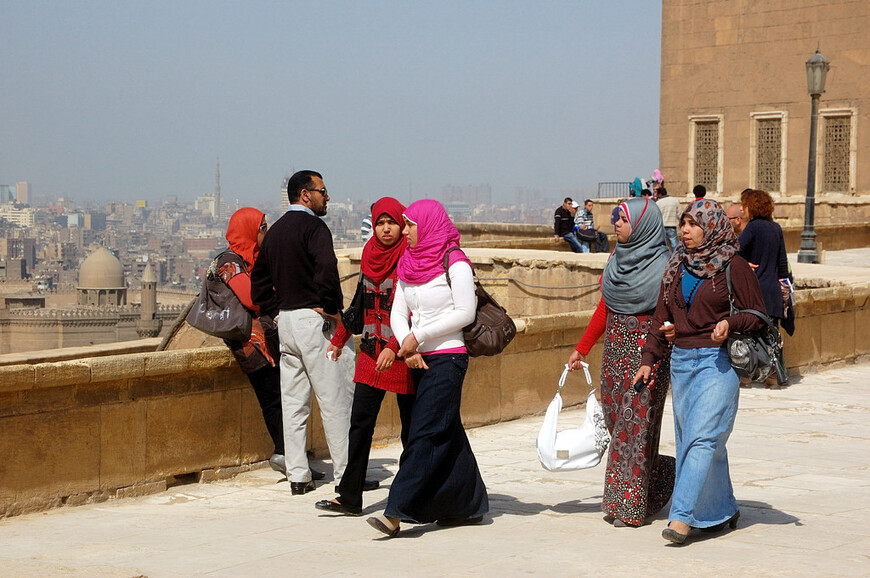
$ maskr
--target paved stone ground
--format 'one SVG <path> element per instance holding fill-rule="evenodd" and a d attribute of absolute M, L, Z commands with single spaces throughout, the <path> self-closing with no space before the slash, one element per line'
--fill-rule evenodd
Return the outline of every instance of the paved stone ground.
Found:
<path fill-rule="evenodd" d="M 738 528 L 715 536 L 694 534 L 684 547 L 669 545 L 659 536 L 666 523 L 666 510 L 642 528 L 615 528 L 602 521 L 600 511 L 603 465 L 579 472 L 548 473 L 538 465 L 534 443 L 541 420 L 540 416 L 468 431 L 490 493 L 491 513 L 480 526 L 444 529 L 432 525 L 406 526 L 395 540 L 382 538 L 360 518 L 330 516 L 313 509 L 315 501 L 333 496 L 331 482 L 304 496 L 290 496 L 287 481 L 267 467 L 213 484 L 179 486 L 156 495 L 38 513 L 0 521 L 0 576 L 68 575 L 73 576 L 251 576 L 274 575 L 337 576 L 509 576 L 545 573 L 552 576 L 637 574 L 728 575 L 776 576 L 870 575 L 870 398 L 866 393 L 870 359 L 795 378 L 789 388 L 775 391 L 758 388 L 741 390 L 741 407 L 729 446 L 733 483 L 742 514 Z M 374 450 L 369 474 L 389 486 L 401 450 L 396 444 Z M 382 511 L 389 490 L 384 488 L 366 494 L 366 514 Z M 673 428 L 669 402 L 662 439 L 662 452 L 673 454 Z M 562 425 L 582 423 L 583 409 L 563 411 Z"/>

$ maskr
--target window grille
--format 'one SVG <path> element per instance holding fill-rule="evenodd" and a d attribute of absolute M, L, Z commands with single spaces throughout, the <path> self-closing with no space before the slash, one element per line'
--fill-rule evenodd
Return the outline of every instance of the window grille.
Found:
<path fill-rule="evenodd" d="M 756 176 L 755 180 L 756 188 L 770 192 L 781 190 L 781 183 L 782 125 L 781 119 L 775 118 L 773 119 L 760 119 L 756 121 Z"/>
<path fill-rule="evenodd" d="M 694 183 L 704 185 L 708 191 L 717 191 L 718 181 L 719 128 L 717 121 L 711 122 L 696 122 L 695 127 Z"/>
<path fill-rule="evenodd" d="M 847 116 L 825 117 L 824 152 L 824 165 L 822 191 L 827 192 L 850 192 L 850 153 L 851 131 L 851 117 Z"/>

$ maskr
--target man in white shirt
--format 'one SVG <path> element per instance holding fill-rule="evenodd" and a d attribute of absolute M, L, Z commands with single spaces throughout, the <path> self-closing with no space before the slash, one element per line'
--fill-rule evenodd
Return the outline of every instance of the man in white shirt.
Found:
<path fill-rule="evenodd" d="M 658 198 L 656 203 L 661 213 L 667 241 L 672 253 L 676 249 L 678 238 L 677 231 L 679 224 L 679 219 L 681 210 L 679 201 L 676 198 L 669 196 L 665 187 L 658 188 Z"/>

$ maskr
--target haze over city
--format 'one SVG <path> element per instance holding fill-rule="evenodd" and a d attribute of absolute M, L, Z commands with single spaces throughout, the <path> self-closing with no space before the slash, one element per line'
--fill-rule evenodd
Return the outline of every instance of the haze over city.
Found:
<path fill-rule="evenodd" d="M 222 194 L 228 201 L 254 205 L 277 202 L 282 179 L 295 169 L 321 170 L 334 200 L 372 199 L 389 193 L 404 200 L 439 196 L 442 187 L 489 184 L 494 202 L 513 202 L 515 187 L 537 187 L 554 199 L 562 190 L 594 191 L 598 181 L 624 181 L 647 176 L 657 167 L 661 5 L 656 2 L 386 2 L 251 2 L 242 4 L 205 2 L 2 2 L 0 72 L 7 86 L 0 112 L 0 183 L 30 182 L 34 198 L 67 196 L 79 203 L 110 200 L 159 202 L 172 195 L 187 202 L 214 189 L 216 160 L 220 158 Z"/>

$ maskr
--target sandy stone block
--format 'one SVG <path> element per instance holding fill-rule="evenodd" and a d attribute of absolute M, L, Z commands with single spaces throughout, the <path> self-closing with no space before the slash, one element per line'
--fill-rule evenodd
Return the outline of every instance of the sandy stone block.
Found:
<path fill-rule="evenodd" d="M 250 382 L 237 363 L 228 368 L 219 368 L 212 372 L 210 372 L 213 384 L 214 391 L 242 389 L 251 389 Z"/>
<path fill-rule="evenodd" d="M 264 460 L 270 457 L 274 449 L 274 445 L 266 427 L 258 401 L 252 388 L 249 384 L 246 388 L 240 390 L 241 406 L 241 427 L 240 431 L 241 439 L 241 454 L 240 459 L 241 463 L 250 463 Z"/>
<path fill-rule="evenodd" d="M 122 379 L 123 380 L 107 381 L 96 383 L 81 384 L 75 387 L 75 400 L 77 405 L 81 407 L 122 402 L 130 400 L 130 394 L 128 380 Z"/>
<path fill-rule="evenodd" d="M 108 381 L 140 377 L 144 375 L 144 356 L 140 354 L 130 354 L 126 355 L 115 355 L 104 357 L 99 357 L 91 358 L 87 360 L 91 368 L 91 381 L 95 382 Z"/>
<path fill-rule="evenodd" d="M 101 407 L 100 452 L 100 486 L 105 489 L 132 486 L 145 480 L 146 432 L 146 401 L 122 404 L 114 404 Z"/>
<path fill-rule="evenodd" d="M 179 351 L 165 351 L 150 353 L 144 356 L 144 376 L 155 376 L 167 374 L 181 373 L 187 370 L 189 366 L 189 354 L 187 350 Z"/>
<path fill-rule="evenodd" d="M 0 392 L 8 392 L 32 388 L 35 384 L 35 368 L 31 365 L 15 365 L 11 366 L 0 367 Z"/>
<path fill-rule="evenodd" d="M 18 416 L 5 418 L 0 433 L 0 485 L 1 501 L 5 501 L 12 492 L 17 503 L 32 500 L 46 502 L 52 499 L 97 490 L 99 483 L 99 454 L 100 450 L 99 433 L 99 407 L 66 411 Z"/>
<path fill-rule="evenodd" d="M 822 363 L 846 359 L 853 359 L 855 355 L 855 337 L 856 333 L 854 312 L 835 313 L 825 316 L 823 323 L 826 330 L 821 332 L 821 348 L 819 359 Z"/>
<path fill-rule="evenodd" d="M 856 355 L 864 355 L 870 353 L 870 309 L 860 309 L 855 312 L 855 326 L 856 330 L 855 337 L 855 351 Z"/>
<path fill-rule="evenodd" d="M 198 373 L 185 373 L 183 379 L 179 379 L 177 375 L 156 376 L 139 380 L 131 380 L 130 387 L 132 399 L 138 399 L 181 395 L 212 390 L 214 386 L 211 376 Z"/>
<path fill-rule="evenodd" d="M 502 418 L 500 409 L 501 403 L 500 370 L 502 356 L 507 354 L 503 352 L 501 355 L 492 357 L 480 357 L 470 359 L 469 368 L 463 385 L 461 414 L 463 423 L 467 426 L 476 426 L 498 422 Z"/>
<path fill-rule="evenodd" d="M 230 351 L 226 346 L 219 346 L 193 350 L 189 350 L 189 368 L 191 371 L 212 370 L 219 368 L 227 368 L 237 366 L 237 362 Z"/>
<path fill-rule="evenodd" d="M 0 417 L 12 416 L 18 412 L 20 401 L 20 391 L 0 391 Z"/>
<path fill-rule="evenodd" d="M 784 355 L 787 368 L 818 364 L 822 345 L 822 325 L 825 317 L 819 316 L 811 316 L 809 317 L 799 317 L 796 324 L 795 335 L 790 337 L 782 331 L 784 345 Z"/>
<path fill-rule="evenodd" d="M 53 363 L 42 363 L 34 365 L 35 377 L 35 382 L 37 387 L 46 385 L 57 386 L 84 383 L 88 383 L 91 378 L 91 368 L 88 360 L 70 360 Z"/>
<path fill-rule="evenodd" d="M 127 498 L 145 496 L 166 491 L 167 486 L 165 480 L 144 483 L 118 489 L 115 494 L 116 498 Z"/>
<path fill-rule="evenodd" d="M 207 468 L 224 465 L 239 465 L 241 395 L 239 391 L 222 391 L 148 400 L 146 414 L 146 477 L 150 479 L 200 471 Z"/>
<path fill-rule="evenodd" d="M 19 414 L 32 414 L 60 410 L 72 407 L 76 405 L 75 395 L 76 387 L 71 385 L 56 387 L 40 387 L 20 392 L 20 404 L 16 412 Z"/>

